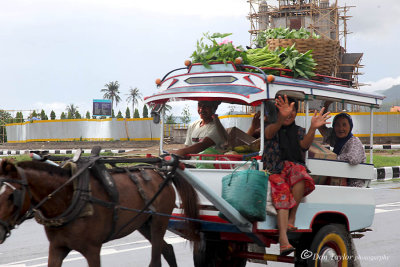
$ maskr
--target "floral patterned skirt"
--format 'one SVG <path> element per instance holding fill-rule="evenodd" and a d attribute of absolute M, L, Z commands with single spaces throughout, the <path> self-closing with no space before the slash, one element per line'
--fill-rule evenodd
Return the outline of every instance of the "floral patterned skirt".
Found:
<path fill-rule="evenodd" d="M 291 192 L 292 187 L 297 183 L 304 180 L 305 181 L 304 196 L 310 194 L 315 188 L 315 184 L 313 180 L 307 172 L 306 168 L 302 165 L 288 161 L 284 161 L 284 167 L 281 173 L 277 174 L 271 174 L 269 177 L 271 188 L 271 195 L 273 203 L 276 209 L 290 209 L 296 205 L 296 202 Z"/>

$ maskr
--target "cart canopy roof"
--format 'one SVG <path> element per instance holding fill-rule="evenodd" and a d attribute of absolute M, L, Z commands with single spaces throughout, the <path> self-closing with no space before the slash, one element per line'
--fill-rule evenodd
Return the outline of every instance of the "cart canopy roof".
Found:
<path fill-rule="evenodd" d="M 187 73 L 171 75 L 172 71 L 165 76 L 158 87 L 157 93 L 151 96 L 145 97 L 145 104 L 161 104 L 169 101 L 188 100 L 215 100 L 230 103 L 255 106 L 268 99 L 274 99 L 277 94 L 285 94 L 296 98 L 300 100 L 310 100 L 314 99 L 340 101 L 346 103 L 368 106 L 378 108 L 381 104 L 384 96 L 340 85 L 335 85 L 328 82 L 320 82 L 303 79 L 298 79 L 276 76 L 273 82 L 267 82 L 267 75 L 260 71 L 256 72 L 251 72 L 238 70 L 234 64 L 230 63 L 216 63 L 207 68 L 200 64 L 194 64 L 188 67 Z"/>

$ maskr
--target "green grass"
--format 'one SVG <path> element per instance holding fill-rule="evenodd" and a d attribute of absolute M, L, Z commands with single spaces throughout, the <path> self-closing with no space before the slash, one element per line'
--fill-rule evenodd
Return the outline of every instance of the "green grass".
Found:
<path fill-rule="evenodd" d="M 400 166 L 400 156 L 385 156 L 374 154 L 373 159 L 373 163 L 375 168 L 383 167 Z M 367 156 L 367 163 L 371 162 L 369 161 L 370 157 L 368 153 Z"/>
<path fill-rule="evenodd" d="M 23 161 L 27 161 L 31 160 L 31 159 L 28 153 L 23 155 L 9 156 L 5 158 L 10 158 L 14 159 L 18 162 Z M 116 156 L 117 154 L 110 152 L 105 152 L 100 154 L 102 156 Z M 73 154 L 66 154 L 64 155 L 58 155 L 61 157 L 68 157 L 72 158 L 73 156 Z M 82 153 L 82 157 L 87 157 L 91 155 L 88 153 Z"/>
<path fill-rule="evenodd" d="M 30 158 L 29 154 L 25 154 L 23 155 L 14 156 L 4 157 L 7 158 L 12 158 L 16 160 L 17 162 L 20 161 L 27 161 L 32 159 Z"/>

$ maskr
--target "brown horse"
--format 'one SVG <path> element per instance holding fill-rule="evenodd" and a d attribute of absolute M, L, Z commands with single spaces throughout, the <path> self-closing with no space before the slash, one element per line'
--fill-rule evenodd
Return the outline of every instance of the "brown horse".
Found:
<path fill-rule="evenodd" d="M 138 229 L 151 242 L 152 246 L 150 266 L 161 266 L 161 253 L 165 257 L 170 266 L 176 266 L 175 256 L 171 245 L 167 244 L 163 238 L 168 225 L 169 218 L 158 214 L 171 214 L 175 204 L 175 191 L 169 182 L 166 186 L 151 204 L 156 214 L 143 213 L 139 213 L 146 205 L 143 195 L 143 191 L 150 198 L 155 195 L 163 181 L 163 177 L 157 172 L 148 168 L 144 172 L 132 171 L 137 178 L 142 188 L 131 181 L 128 173 L 112 173 L 119 195 L 119 208 L 115 214 L 114 209 L 97 203 L 89 203 L 91 215 L 83 214 L 65 225 L 59 226 L 45 226 L 45 231 L 50 244 L 49 249 L 48 266 L 54 267 L 61 266 L 64 259 L 72 249 L 81 253 L 86 259 L 90 267 L 100 267 L 100 251 L 103 243 L 112 239 L 119 239 Z M 2 160 L 0 164 L 0 244 L 4 241 L 16 224 L 22 223 L 29 211 L 55 190 L 62 188 L 38 208 L 35 213 L 39 212 L 48 218 L 55 218 L 69 208 L 74 190 L 73 183 L 63 186 L 71 175 L 69 171 L 62 168 L 45 163 L 33 161 L 20 162 L 16 165 L 9 160 Z M 172 180 L 181 198 L 186 217 L 198 218 L 197 194 L 193 187 L 182 178 L 175 176 Z M 90 186 L 91 196 L 101 202 L 106 203 L 110 200 L 103 185 L 90 174 Z M 114 234 L 110 239 L 110 230 L 115 229 Z M 192 228 L 191 237 L 195 239 L 195 232 Z M 142 190 L 142 194 L 137 191 Z M 117 218 L 113 223 L 113 218 Z"/>

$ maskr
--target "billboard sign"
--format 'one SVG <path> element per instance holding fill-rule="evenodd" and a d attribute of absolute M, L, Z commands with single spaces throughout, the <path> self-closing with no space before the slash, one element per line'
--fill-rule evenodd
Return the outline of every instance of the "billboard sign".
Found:
<path fill-rule="evenodd" d="M 111 100 L 97 99 L 93 99 L 93 113 L 92 111 L 93 116 L 111 116 L 112 113 Z"/>

